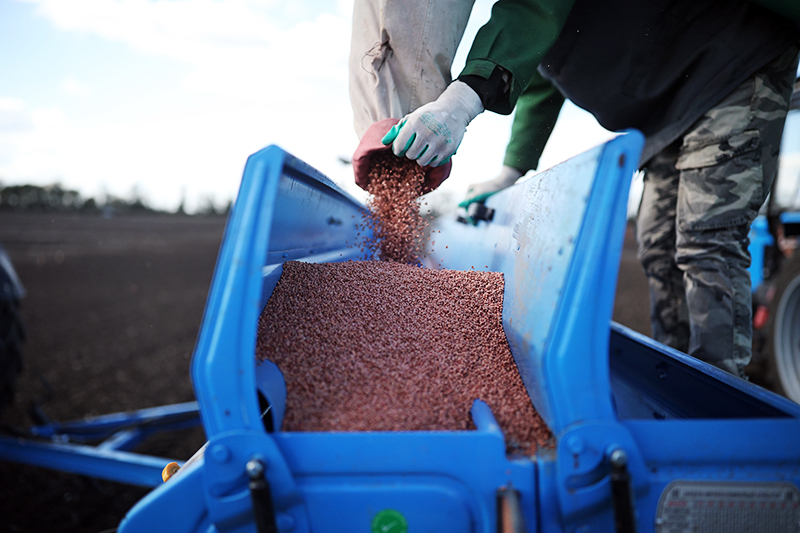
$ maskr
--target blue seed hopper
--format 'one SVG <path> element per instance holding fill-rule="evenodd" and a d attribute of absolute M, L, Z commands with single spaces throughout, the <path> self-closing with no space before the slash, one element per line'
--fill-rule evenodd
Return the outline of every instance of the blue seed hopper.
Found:
<path fill-rule="evenodd" d="M 800 406 L 610 322 L 626 220 L 627 192 L 644 141 L 632 131 L 489 198 L 486 204 L 494 216 L 475 225 L 440 219 L 428 261 L 438 268 L 500 270 L 505 275 L 504 329 L 530 398 L 554 434 L 554 445 L 530 457 L 506 457 L 503 435 L 487 405 L 477 399 L 471 411 L 476 431 L 337 433 L 296 433 L 280 431 L 285 404 L 285 383 L 275 365 L 254 363 L 257 320 L 287 260 L 323 262 L 355 259 L 363 207 L 321 174 L 275 146 L 250 156 L 221 249 L 192 365 L 192 377 L 208 444 L 167 482 L 157 487 L 127 514 L 120 532 L 443 532 L 698 532 L 702 531 L 797 532 L 800 526 Z"/>

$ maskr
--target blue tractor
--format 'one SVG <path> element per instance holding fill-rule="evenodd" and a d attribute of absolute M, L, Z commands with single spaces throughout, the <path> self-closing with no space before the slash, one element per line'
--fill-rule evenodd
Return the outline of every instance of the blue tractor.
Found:
<path fill-rule="evenodd" d="M 753 223 L 750 234 L 751 276 L 754 298 L 754 359 L 764 367 L 766 383 L 795 402 L 800 402 L 800 79 L 797 80 L 784 131 L 778 174 L 770 197 L 761 214 Z"/>

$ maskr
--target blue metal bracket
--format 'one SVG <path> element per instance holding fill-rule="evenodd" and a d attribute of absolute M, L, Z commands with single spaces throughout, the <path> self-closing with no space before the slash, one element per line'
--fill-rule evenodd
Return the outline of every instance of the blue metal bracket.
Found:
<path fill-rule="evenodd" d="M 108 414 L 75 421 L 61 423 L 55 422 L 43 425 L 34 426 L 29 430 L 32 436 L 38 438 L 48 438 L 62 442 L 75 442 L 86 443 L 114 437 L 117 432 L 124 431 L 128 434 L 135 432 L 143 438 L 156 431 L 181 429 L 195 426 L 199 424 L 199 411 L 197 402 L 188 402 L 184 403 L 169 405 L 127 412 Z M 116 449 L 132 449 L 133 446 L 115 446 Z"/>
<path fill-rule="evenodd" d="M 219 531 L 234 531 L 243 524 L 252 522 L 252 503 L 247 481 L 247 465 L 250 460 L 257 459 L 266 466 L 265 474 L 270 486 L 275 509 L 280 510 L 281 516 L 289 516 L 299 531 L 309 531 L 308 511 L 291 471 L 272 438 L 265 434 L 246 432 L 230 432 L 216 436 L 209 441 L 205 455 L 205 499 L 210 520 Z M 285 522 L 286 518 L 279 518 L 279 522 Z"/>
<path fill-rule="evenodd" d="M 605 520 L 613 526 L 613 514 L 611 480 L 613 454 L 621 452 L 626 455 L 627 470 L 630 476 L 632 493 L 637 497 L 647 493 L 649 488 L 647 469 L 636 442 L 627 429 L 617 422 L 594 422 L 592 423 L 579 423 L 569 428 L 559 436 L 558 441 L 555 477 L 557 481 L 555 485 L 562 519 L 567 523 L 574 523 L 591 518 L 595 520 Z"/>
<path fill-rule="evenodd" d="M 14 438 L 0 437 L 0 460 L 11 461 L 85 475 L 122 483 L 150 487 L 161 484 L 161 472 L 168 463 L 181 461 L 130 452 L 144 440 L 156 433 L 178 430 L 197 426 L 200 422 L 197 402 L 189 402 L 129 412 L 104 415 L 85 420 L 35 426 L 30 430 L 31 438 Z M 85 443 L 99 443 L 90 446 Z"/>

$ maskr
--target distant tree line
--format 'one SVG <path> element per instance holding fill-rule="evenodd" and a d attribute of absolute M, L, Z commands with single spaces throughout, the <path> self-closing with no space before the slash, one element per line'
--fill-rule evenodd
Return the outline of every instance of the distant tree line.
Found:
<path fill-rule="evenodd" d="M 167 213 L 166 211 L 158 210 L 151 207 L 134 191 L 133 198 L 127 199 L 109 195 L 101 203 L 91 197 L 85 198 L 77 191 L 64 188 L 59 183 L 45 186 L 25 185 L 0 186 L 0 212 L 70 212 L 90 214 L 112 214 Z M 203 215 L 227 214 L 230 208 L 230 204 L 224 209 L 217 209 L 210 199 L 196 213 Z M 184 202 L 181 202 L 176 214 L 185 214 Z"/>

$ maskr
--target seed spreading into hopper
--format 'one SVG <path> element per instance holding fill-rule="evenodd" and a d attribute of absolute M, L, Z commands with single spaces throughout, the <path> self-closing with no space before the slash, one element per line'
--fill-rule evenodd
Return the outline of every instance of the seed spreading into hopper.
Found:
<path fill-rule="evenodd" d="M 552 435 L 533 407 L 513 359 L 502 327 L 503 273 L 423 269 L 418 266 L 425 223 L 419 212 L 419 197 L 423 189 L 423 171 L 415 162 L 389 154 L 374 159 L 371 176 L 371 216 L 367 222 L 374 236 L 367 248 L 381 260 L 318 264 L 288 261 L 259 321 L 256 357 L 273 361 L 282 371 L 288 388 L 283 431 L 372 431 L 461 430 L 475 428 L 468 413 L 475 398 L 487 402 L 505 434 L 508 454 L 529 453 L 551 441 Z"/>
<path fill-rule="evenodd" d="M 260 318 L 258 334 L 257 357 L 274 361 L 283 373 L 288 389 L 283 429 L 289 431 L 363 431 L 462 430 L 473 427 L 468 413 L 476 397 L 488 403 L 505 434 L 509 452 L 531 453 L 537 445 L 544 446 L 551 435 L 533 408 L 508 347 L 502 325 L 503 278 L 501 273 L 472 271 L 432 270 L 382 260 L 316 264 L 287 261 L 282 275 Z"/>

